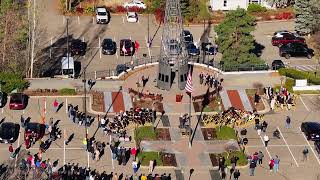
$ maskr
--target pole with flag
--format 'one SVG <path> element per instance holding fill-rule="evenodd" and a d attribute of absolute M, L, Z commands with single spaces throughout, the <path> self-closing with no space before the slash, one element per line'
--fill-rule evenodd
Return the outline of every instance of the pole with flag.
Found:
<path fill-rule="evenodd" d="M 192 144 L 192 135 L 191 120 L 191 110 L 192 96 L 193 88 L 192 84 L 192 80 L 191 67 L 188 73 L 187 82 L 185 88 L 186 92 L 189 96 L 190 97 L 189 106 L 189 125 L 190 129 L 189 140 L 189 148 L 191 148 Z"/>
<path fill-rule="evenodd" d="M 127 52 L 125 45 L 125 40 L 123 44 L 122 50 L 124 54 L 123 59 L 124 63 L 122 64 L 125 64 L 125 56 Z"/>

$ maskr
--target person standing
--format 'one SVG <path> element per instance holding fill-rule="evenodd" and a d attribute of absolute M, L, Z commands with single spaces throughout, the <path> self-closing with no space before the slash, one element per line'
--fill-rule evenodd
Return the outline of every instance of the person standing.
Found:
<path fill-rule="evenodd" d="M 232 168 L 233 169 L 235 169 L 236 165 L 237 162 L 239 158 L 234 156 L 232 156 L 230 160 Z"/>
<path fill-rule="evenodd" d="M 277 172 L 279 168 L 279 166 L 280 160 L 278 156 L 276 155 L 274 159 L 274 167 L 273 168 L 274 172 Z"/>
<path fill-rule="evenodd" d="M 257 133 L 259 137 L 261 134 L 262 129 L 262 125 L 258 124 L 257 127 Z"/>
<path fill-rule="evenodd" d="M 265 145 L 266 148 L 268 145 L 269 140 L 270 140 L 268 136 L 267 135 L 266 133 L 263 138 Z"/>
<path fill-rule="evenodd" d="M 303 160 L 301 161 L 307 161 L 307 157 L 309 152 L 308 148 L 305 146 L 303 152 L 302 151 L 303 155 Z"/>
<path fill-rule="evenodd" d="M 269 167 L 270 173 L 273 169 L 274 165 L 274 159 L 270 159 L 269 163 Z"/>
<path fill-rule="evenodd" d="M 53 106 L 56 113 L 58 112 L 59 104 L 59 103 L 56 98 L 53 103 Z"/>
<path fill-rule="evenodd" d="M 264 155 L 261 150 L 260 152 L 259 150 L 258 157 L 258 163 L 261 167 L 263 161 Z"/>
<path fill-rule="evenodd" d="M 254 171 L 256 167 L 256 161 L 252 160 L 250 161 L 249 170 L 249 174 L 250 176 L 254 176 Z"/>
<path fill-rule="evenodd" d="M 288 115 L 286 118 L 286 128 L 289 129 L 291 125 L 291 119 Z"/>
<path fill-rule="evenodd" d="M 135 160 L 132 162 L 132 166 L 134 174 L 136 174 L 136 173 L 138 170 L 138 164 Z"/>
<path fill-rule="evenodd" d="M 270 104 L 270 108 L 273 112 L 275 108 L 275 105 L 276 101 L 274 97 L 272 97 Z"/>
<path fill-rule="evenodd" d="M 268 123 L 265 121 L 263 121 L 262 126 L 262 131 L 265 133 L 268 126 Z"/>
<path fill-rule="evenodd" d="M 240 176 L 240 172 L 237 168 L 233 174 L 233 178 L 235 178 L 232 180 L 238 180 Z"/>
<path fill-rule="evenodd" d="M 135 146 L 134 148 L 131 149 L 131 155 L 133 158 L 133 160 L 137 160 L 136 159 L 137 150 Z"/>
<path fill-rule="evenodd" d="M 14 149 L 11 143 L 8 148 L 8 149 L 10 153 L 10 158 L 13 159 L 14 157 L 13 158 L 14 153 Z"/>
<path fill-rule="evenodd" d="M 152 173 L 154 168 L 154 160 L 150 160 L 149 163 L 149 173 Z"/>

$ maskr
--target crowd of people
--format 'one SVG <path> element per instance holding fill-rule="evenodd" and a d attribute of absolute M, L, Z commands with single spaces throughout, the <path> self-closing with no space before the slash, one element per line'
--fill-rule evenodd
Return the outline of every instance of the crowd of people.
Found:
<path fill-rule="evenodd" d="M 80 125 L 81 126 L 87 126 L 89 127 L 92 123 L 94 121 L 95 117 L 88 115 L 83 112 L 79 111 L 78 106 L 74 106 L 71 104 L 69 104 L 68 107 L 68 116 L 69 120 L 70 120 L 75 123 Z"/>
<path fill-rule="evenodd" d="M 200 84 L 202 85 L 203 84 L 205 86 L 207 86 L 211 88 L 213 87 L 217 89 L 220 84 L 223 80 L 224 79 L 220 79 L 220 82 L 218 79 L 216 76 L 217 75 L 211 75 L 207 73 L 205 74 L 201 72 L 199 75 Z"/>
<path fill-rule="evenodd" d="M 266 97 L 269 101 L 271 110 L 276 110 L 277 108 L 281 108 L 281 110 L 285 109 L 286 107 L 289 111 L 290 110 L 293 108 L 291 107 L 295 105 L 295 99 L 296 97 L 292 94 L 285 88 L 284 87 L 280 87 L 279 91 L 275 91 L 274 88 L 270 87 L 266 87 L 268 88 L 264 88 L 264 92 Z"/>
<path fill-rule="evenodd" d="M 229 171 L 229 179 L 232 180 L 238 180 L 241 174 L 239 170 L 237 168 L 236 170 L 237 163 L 239 159 L 238 157 L 234 156 L 233 155 L 230 159 L 231 167 Z M 227 165 L 226 164 L 226 160 L 224 156 L 219 156 L 218 159 L 218 169 L 220 173 L 221 177 L 222 180 L 227 179 L 228 169 Z"/>

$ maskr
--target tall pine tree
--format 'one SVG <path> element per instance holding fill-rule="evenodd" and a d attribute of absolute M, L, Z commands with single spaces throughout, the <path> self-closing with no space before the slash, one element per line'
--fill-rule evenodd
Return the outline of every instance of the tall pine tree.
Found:
<path fill-rule="evenodd" d="M 296 16 L 295 25 L 295 30 L 300 33 L 305 35 L 313 32 L 317 22 L 317 18 L 315 18 L 314 9 L 313 11 L 314 4 L 311 2 L 315 2 L 312 0 L 296 0 L 294 7 L 295 12 Z"/>

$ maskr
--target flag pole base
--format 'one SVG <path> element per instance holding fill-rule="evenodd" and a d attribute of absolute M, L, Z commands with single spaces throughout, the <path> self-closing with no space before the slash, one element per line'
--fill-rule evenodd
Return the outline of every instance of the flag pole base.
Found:
<path fill-rule="evenodd" d="M 188 145 L 189 143 L 189 148 L 193 147 L 192 146 L 191 141 L 189 141 Z"/>

